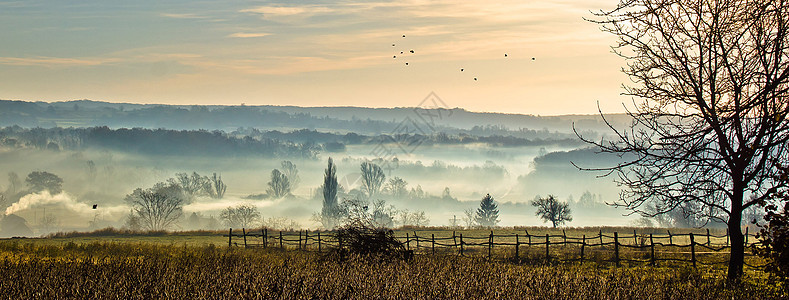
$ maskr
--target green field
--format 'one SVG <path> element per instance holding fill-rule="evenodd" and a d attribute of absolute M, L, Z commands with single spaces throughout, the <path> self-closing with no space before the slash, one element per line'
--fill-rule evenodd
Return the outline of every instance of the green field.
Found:
<path fill-rule="evenodd" d="M 461 257 L 453 251 L 440 251 L 433 255 L 425 248 L 411 261 L 390 261 L 356 256 L 344 261 L 314 251 L 300 251 L 291 246 L 283 251 L 277 247 L 246 249 L 242 247 L 228 247 L 222 232 L 199 232 L 150 235 L 124 235 L 116 232 L 114 236 L 103 236 L 80 236 L 57 238 L 0 240 L 0 288 L 3 292 L 0 298 L 122 298 L 126 299 L 179 298 L 213 299 L 217 298 L 298 299 L 444 298 L 529 299 L 766 299 L 783 297 L 777 286 L 766 281 L 767 275 L 758 269 L 746 268 L 746 275 L 740 284 L 727 285 L 725 281 L 725 265 L 704 265 L 694 268 L 686 264 L 650 266 L 626 265 L 617 268 L 614 264 L 589 261 L 583 263 L 550 261 L 539 258 L 539 251 L 530 259 L 526 247 L 521 251 L 525 259 L 512 260 L 512 251 L 505 248 L 496 251 L 492 260 L 485 257 L 486 251 L 477 251 Z M 417 235 L 446 235 L 450 230 L 417 231 Z M 554 254 L 560 257 L 576 249 L 556 247 Z M 479 234 L 484 236 L 485 231 L 463 231 L 464 235 Z"/>

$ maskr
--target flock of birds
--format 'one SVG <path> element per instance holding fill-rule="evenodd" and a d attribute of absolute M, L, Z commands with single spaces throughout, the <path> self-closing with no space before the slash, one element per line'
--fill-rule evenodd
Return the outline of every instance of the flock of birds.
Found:
<path fill-rule="evenodd" d="M 412 54 L 415 54 L 415 51 L 412 49 L 411 48 L 408 52 Z M 401 51 L 399 51 L 400 56 L 405 54 L 405 50 Z M 393 59 L 397 59 L 397 54 L 393 54 Z M 475 81 L 479 81 L 477 77 L 473 77 L 474 82 Z M 508 53 L 504 53 L 504 57 L 506 58 L 508 57 Z M 465 69 L 464 68 L 460 68 L 460 72 L 464 72 Z M 530 59 L 533 61 L 537 60 L 536 59 L 534 56 Z M 392 43 L 392 47 L 396 47 L 396 43 Z M 402 35 L 402 38 L 406 38 L 406 34 Z M 409 64 L 409 62 L 405 62 L 405 65 L 408 66 Z"/>

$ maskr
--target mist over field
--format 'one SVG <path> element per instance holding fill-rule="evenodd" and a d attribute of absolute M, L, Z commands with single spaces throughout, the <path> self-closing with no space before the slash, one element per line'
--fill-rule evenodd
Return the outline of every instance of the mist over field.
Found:
<path fill-rule="evenodd" d="M 58 231 L 127 226 L 131 205 L 125 198 L 136 190 L 175 180 L 178 174 L 220 177 L 227 187 L 223 197 L 196 194 L 184 203 L 182 217 L 170 228 L 176 230 L 226 228 L 220 217 L 221 210 L 246 203 L 259 209 L 264 225 L 318 230 L 321 225 L 313 216 L 321 211 L 322 197 L 319 191 L 329 157 L 334 160 L 341 189 L 340 200 L 349 199 L 360 191 L 360 164 L 368 160 L 384 168 L 386 181 L 399 177 L 405 182 L 404 193 L 382 191 L 373 198 L 384 200 L 397 225 L 399 215 L 423 212 L 429 226 L 463 225 L 464 210 L 479 208 L 479 201 L 489 193 L 498 204 L 501 226 L 544 225 L 529 202 L 539 196 L 553 195 L 569 203 L 574 215 L 570 226 L 628 225 L 636 218 L 622 216 L 626 211 L 604 205 L 617 199 L 619 190 L 610 178 L 595 178 L 599 173 L 580 171 L 569 162 L 590 168 L 616 164 L 617 158 L 598 155 L 573 133 L 573 126 L 586 137 L 601 138 L 607 131 L 599 116 L 582 115 L 545 117 L 526 115 L 481 113 L 441 108 L 420 111 L 433 113 L 433 119 L 421 118 L 419 109 L 314 108 L 235 106 L 163 106 L 106 103 L 83 101 L 49 103 L 0 100 L 0 191 L 4 191 L 0 211 L 23 218 L 32 232 L 21 234 L 4 230 L 1 235 L 39 235 Z M 273 197 L 267 191 L 273 169 L 282 170 L 284 161 L 296 165 L 297 177 L 288 196 Z M 27 177 L 34 172 L 48 172 L 62 179 L 62 191 L 37 190 Z M 621 115 L 608 116 L 616 126 L 621 119 Z"/>

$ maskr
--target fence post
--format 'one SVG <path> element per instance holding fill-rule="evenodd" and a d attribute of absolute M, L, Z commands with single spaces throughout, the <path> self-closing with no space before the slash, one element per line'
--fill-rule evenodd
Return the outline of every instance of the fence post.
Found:
<path fill-rule="evenodd" d="M 299 230 L 299 236 L 298 245 L 298 249 L 301 250 L 302 248 L 302 232 L 303 231 Z"/>
<path fill-rule="evenodd" d="M 229 229 L 228 242 L 228 247 L 231 247 L 232 245 L 232 228 Z"/>
<path fill-rule="evenodd" d="M 567 240 L 566 233 L 564 229 L 562 229 L 563 237 L 563 248 L 566 248 L 567 246 Z"/>
<path fill-rule="evenodd" d="M 602 229 L 601 231 L 600 229 L 599 234 L 600 244 L 601 248 L 604 248 L 603 239 Z"/>
<path fill-rule="evenodd" d="M 650 232 L 650 245 L 651 251 L 650 264 L 653 266 L 655 266 L 655 254 L 654 247 L 653 236 Z"/>
<path fill-rule="evenodd" d="M 730 246 L 729 245 L 729 230 L 727 227 L 726 232 L 726 247 Z"/>
<path fill-rule="evenodd" d="M 456 233 L 457 232 L 453 231 L 453 235 L 452 236 L 455 249 L 456 247 L 457 249 L 457 244 Z"/>
<path fill-rule="evenodd" d="M 266 238 L 266 233 L 265 228 L 263 229 L 261 229 L 261 237 L 263 241 L 263 247 L 265 248 L 267 247 Z"/>
<path fill-rule="evenodd" d="M 748 234 L 749 228 L 750 227 L 746 226 L 745 237 L 745 242 L 744 246 L 748 247 Z"/>
<path fill-rule="evenodd" d="M 492 258 L 492 254 L 493 240 L 493 231 L 492 230 L 489 236 L 488 258 Z"/>
<path fill-rule="evenodd" d="M 545 249 L 546 256 L 546 260 L 548 260 L 550 259 L 549 250 L 550 241 L 550 237 L 548 233 L 547 232 L 545 237 L 546 239 L 546 251 Z"/>
<path fill-rule="evenodd" d="M 710 246 L 711 245 L 710 238 L 710 231 L 707 227 L 706 231 L 707 239 L 707 246 Z"/>
<path fill-rule="evenodd" d="M 633 230 L 634 236 L 634 245 L 638 246 L 639 245 L 637 235 L 636 229 Z"/>
<path fill-rule="evenodd" d="M 460 255 L 463 256 L 464 254 L 464 248 L 463 235 L 461 232 L 460 237 Z"/>
<path fill-rule="evenodd" d="M 242 228 L 242 234 L 244 242 L 244 246 L 246 249 L 247 245 L 247 242 L 245 228 Z"/>
<path fill-rule="evenodd" d="M 268 242 L 268 231 L 266 227 L 264 230 L 264 244 L 267 248 Z"/>
<path fill-rule="evenodd" d="M 318 251 L 320 254 L 321 250 L 321 237 L 320 232 L 319 230 L 317 234 L 318 244 Z"/>
<path fill-rule="evenodd" d="M 696 260 L 695 249 L 695 245 L 694 236 L 692 232 L 691 232 L 689 236 L 690 236 L 691 249 L 692 259 L 691 257 L 692 263 L 694 268 L 696 268 Z"/>
<path fill-rule="evenodd" d="M 431 250 L 433 255 L 435 255 L 435 238 L 434 234 L 431 234 Z"/>
<path fill-rule="evenodd" d="M 416 250 L 418 251 L 420 246 L 419 243 L 419 239 L 417 234 L 415 230 L 414 232 L 414 236 L 416 243 Z"/>
<path fill-rule="evenodd" d="M 673 246 L 673 237 L 670 231 L 668 229 L 667 231 L 669 238 L 669 244 L 672 244 Z"/>
<path fill-rule="evenodd" d="M 616 267 L 620 266 L 619 248 L 618 233 L 619 232 L 614 232 L 614 241 L 615 257 Z"/>
<path fill-rule="evenodd" d="M 284 249 L 283 240 L 283 236 L 282 231 L 279 231 L 279 236 L 280 248 L 283 249 Z"/>
<path fill-rule="evenodd" d="M 531 236 L 528 232 L 528 230 L 526 230 L 526 234 L 528 239 L 528 243 L 529 249 L 532 245 L 532 240 Z"/>
<path fill-rule="evenodd" d="M 407 250 L 410 250 L 410 240 L 409 233 L 406 232 L 406 246 Z"/>
<path fill-rule="evenodd" d="M 582 241 L 580 255 L 580 261 L 583 262 L 584 258 L 585 241 L 585 239 L 586 241 L 585 234 L 582 237 Z"/>
<path fill-rule="evenodd" d="M 515 254 L 515 258 L 518 259 L 519 259 L 519 235 L 516 233 Z"/>
<path fill-rule="evenodd" d="M 305 251 L 307 248 L 309 238 L 308 234 L 308 230 L 305 230 L 305 234 L 304 249 Z"/>

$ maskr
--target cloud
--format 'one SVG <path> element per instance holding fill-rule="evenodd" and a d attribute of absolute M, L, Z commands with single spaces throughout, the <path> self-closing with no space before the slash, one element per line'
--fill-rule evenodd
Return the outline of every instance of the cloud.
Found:
<path fill-rule="evenodd" d="M 227 36 L 229 37 L 238 38 L 251 38 L 262 37 L 267 36 L 272 34 L 268 33 L 254 33 L 236 32 L 238 33 L 234 33 Z"/>
<path fill-rule="evenodd" d="M 32 58 L 12 57 L 0 57 L 0 64 L 6 65 L 23 66 L 32 66 L 55 67 L 84 66 L 93 66 L 119 62 L 121 59 L 113 58 L 92 58 L 88 59 L 80 58 L 70 58 L 48 57 L 36 57 Z"/>
<path fill-rule="evenodd" d="M 271 16 L 281 16 L 312 15 L 335 12 L 337 10 L 324 6 L 306 5 L 308 6 L 258 6 L 258 7 L 240 10 L 243 13 L 252 13 L 261 14 L 265 17 Z"/>
<path fill-rule="evenodd" d="M 197 15 L 198 14 L 182 13 L 160 13 L 159 15 L 163 17 L 169 18 L 184 19 L 204 19 L 208 17 Z"/>

